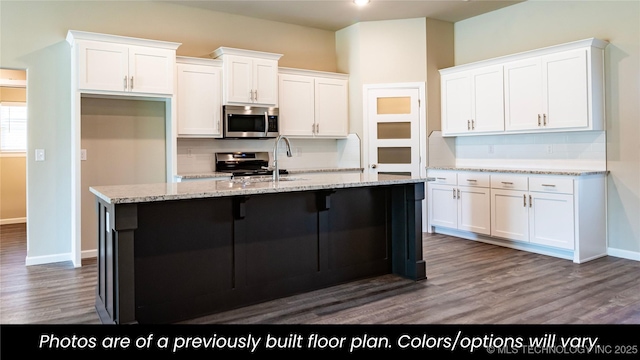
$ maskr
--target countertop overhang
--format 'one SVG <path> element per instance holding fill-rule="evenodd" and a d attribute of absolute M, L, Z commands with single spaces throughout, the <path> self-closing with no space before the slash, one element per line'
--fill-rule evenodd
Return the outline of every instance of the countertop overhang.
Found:
<path fill-rule="evenodd" d="M 575 176 L 580 176 L 608 174 L 608 170 L 596 170 L 562 169 L 535 169 L 515 168 L 485 167 L 447 166 L 429 166 L 426 170 L 441 170 L 464 171 L 484 172 L 501 173 L 527 174 L 532 175 L 552 175 Z"/>
<path fill-rule="evenodd" d="M 277 182 L 269 181 L 262 182 L 250 181 L 245 182 L 230 180 L 208 180 L 189 182 L 145 184 L 102 186 L 96 186 L 90 187 L 90 191 L 99 198 L 110 204 L 140 203 L 147 202 L 232 196 L 242 196 L 262 194 L 335 189 L 372 186 L 378 186 L 426 182 L 426 178 L 381 174 L 355 173 L 345 173 L 335 172 L 333 173 L 305 174 L 282 176 L 281 178 L 291 177 L 298 180 L 282 180 Z"/>

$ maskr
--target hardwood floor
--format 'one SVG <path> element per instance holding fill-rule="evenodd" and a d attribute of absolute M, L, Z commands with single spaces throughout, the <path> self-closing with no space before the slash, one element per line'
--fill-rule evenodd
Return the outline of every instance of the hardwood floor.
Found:
<path fill-rule="evenodd" d="M 427 266 L 427 281 L 414 282 L 391 275 L 366 279 L 212 315 L 184 322 L 192 324 L 640 324 L 640 262 L 607 256 L 584 264 L 575 264 L 570 261 L 437 234 L 424 234 L 424 256 Z M 96 259 L 84 260 L 82 268 L 74 268 L 70 262 L 31 266 L 24 266 L 26 251 L 26 232 L 24 224 L 0 225 L 0 324 L 100 324 L 94 308 L 96 272 Z"/>

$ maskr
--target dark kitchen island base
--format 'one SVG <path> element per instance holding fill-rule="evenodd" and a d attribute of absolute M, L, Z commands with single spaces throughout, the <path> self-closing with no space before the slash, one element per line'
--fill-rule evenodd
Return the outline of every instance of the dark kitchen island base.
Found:
<path fill-rule="evenodd" d="M 392 273 L 415 280 L 426 279 L 424 262 L 422 258 L 422 201 L 424 197 L 424 182 L 391 185 L 190 199 L 113 204 L 98 198 L 99 224 L 97 310 L 103 323 L 172 323 L 367 277 Z"/>

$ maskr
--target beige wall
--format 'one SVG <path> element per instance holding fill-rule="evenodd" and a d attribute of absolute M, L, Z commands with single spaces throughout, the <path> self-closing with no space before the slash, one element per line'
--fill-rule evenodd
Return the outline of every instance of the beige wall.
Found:
<path fill-rule="evenodd" d="M 0 156 L 0 224 L 7 223 L 23 222 L 26 218 L 26 162 L 24 156 Z"/>
<path fill-rule="evenodd" d="M 455 28 L 455 57 L 456 65 L 591 37 L 603 39 L 611 42 L 605 50 L 607 167 L 610 172 L 607 191 L 608 233 L 609 247 L 619 255 L 640 259 L 640 121 L 640 91 L 638 84 L 640 73 L 640 1 L 529 1 L 456 23 Z"/>
<path fill-rule="evenodd" d="M 0 156 L 0 224 L 9 223 L 22 222 L 26 220 L 26 159 L 24 154 L 18 154 L 10 155 L 4 154 Z M 26 102 L 26 88 L 0 87 L 0 102 Z M 0 78 L 4 79 L 21 80 L 26 80 L 26 72 L 22 70 L 16 70 L 0 69 Z"/>
<path fill-rule="evenodd" d="M 97 249 L 97 225 L 95 197 L 88 189 L 92 186 L 165 182 L 166 176 L 165 163 L 165 103 L 161 101 L 147 101 L 97 98 L 83 98 L 81 108 L 81 148 L 87 151 L 87 160 L 81 162 L 81 224 L 82 247 L 84 251 Z"/>
<path fill-rule="evenodd" d="M 65 37 L 69 29 L 178 42 L 182 43 L 177 53 L 186 56 L 205 56 L 220 46 L 227 46 L 279 53 L 284 54 L 279 65 L 326 71 L 336 71 L 335 40 L 333 32 L 274 22 L 218 13 L 157 1 L 0 1 L 0 62 L 5 68 L 28 69 L 28 108 L 30 119 L 28 138 L 28 154 L 38 147 L 46 150 L 46 162 L 35 162 L 28 157 L 28 256 L 55 259 L 71 253 L 71 214 L 71 122 L 70 49 Z"/>
<path fill-rule="evenodd" d="M 363 135 L 363 85 L 372 84 L 414 82 L 425 82 L 427 78 L 426 71 L 426 18 L 417 18 L 415 19 L 363 22 L 342 29 L 336 32 L 336 45 L 338 60 L 338 71 L 350 74 L 349 102 L 350 132 L 355 133 L 362 139 Z M 367 159 L 368 149 L 362 148 L 362 158 Z"/>

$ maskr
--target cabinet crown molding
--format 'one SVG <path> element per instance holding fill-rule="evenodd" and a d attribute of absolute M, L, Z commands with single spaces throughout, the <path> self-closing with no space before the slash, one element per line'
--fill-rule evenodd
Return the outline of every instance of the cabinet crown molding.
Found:
<path fill-rule="evenodd" d="M 281 74 L 311 76 L 328 78 L 341 79 L 345 80 L 349 78 L 349 74 L 342 73 L 328 72 L 323 71 L 302 69 L 294 68 L 283 67 L 279 67 L 278 70 L 279 74 Z"/>
<path fill-rule="evenodd" d="M 478 67 L 503 64 L 503 63 L 544 55 L 555 53 L 568 50 L 591 47 L 600 49 L 604 49 L 609 43 L 608 41 L 595 38 L 586 39 L 570 42 L 522 52 L 474 62 L 441 69 L 438 71 L 442 74 L 446 74 L 450 72 L 455 72 L 463 70 L 469 70 Z"/>
<path fill-rule="evenodd" d="M 183 64 L 203 65 L 210 66 L 222 66 L 222 60 L 216 59 L 198 57 L 178 56 L 176 58 L 176 63 Z"/>
<path fill-rule="evenodd" d="M 210 56 L 215 59 L 220 57 L 224 55 L 231 55 L 252 57 L 265 59 L 272 60 L 279 60 L 283 55 L 281 54 L 264 52 L 252 50 L 232 48 L 228 47 L 220 47 L 209 54 Z"/>
<path fill-rule="evenodd" d="M 146 39 L 122 36 L 81 31 L 73 30 L 69 30 L 67 34 L 66 41 L 73 46 L 76 40 L 81 40 L 98 41 L 139 46 L 152 47 L 170 50 L 175 50 L 182 44 L 180 43 Z"/>

